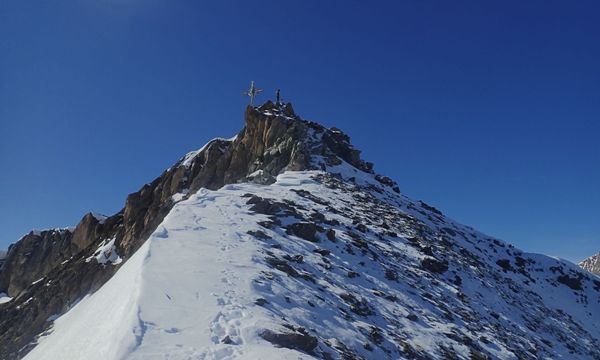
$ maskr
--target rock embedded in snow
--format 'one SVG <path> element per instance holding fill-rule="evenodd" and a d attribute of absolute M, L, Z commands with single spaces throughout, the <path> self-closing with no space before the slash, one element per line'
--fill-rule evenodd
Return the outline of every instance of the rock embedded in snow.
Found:
<path fill-rule="evenodd" d="M 305 240 L 312 242 L 318 242 L 317 233 L 317 227 L 315 223 L 309 222 L 296 222 L 287 226 L 286 231 L 289 234 L 297 236 Z"/>

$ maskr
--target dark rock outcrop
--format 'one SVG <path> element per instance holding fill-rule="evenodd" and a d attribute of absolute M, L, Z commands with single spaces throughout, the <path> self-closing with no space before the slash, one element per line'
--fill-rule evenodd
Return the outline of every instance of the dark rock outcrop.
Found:
<path fill-rule="evenodd" d="M 276 346 L 297 350 L 311 354 L 318 344 L 317 338 L 308 334 L 306 331 L 301 332 L 299 331 L 293 332 L 279 333 L 269 330 L 264 330 L 259 334 L 262 338 Z"/>
<path fill-rule="evenodd" d="M 0 292 L 4 292 L 13 297 L 17 295 L 38 279 L 43 278 L 46 274 L 63 261 L 77 252 L 77 248 L 71 243 L 72 233 L 69 229 L 52 229 L 54 230 L 33 231 L 24 236 L 17 242 L 9 247 L 0 276 Z"/>
<path fill-rule="evenodd" d="M 294 223 L 288 226 L 286 232 L 290 234 L 297 236 L 305 240 L 312 242 L 317 242 L 318 240 L 316 236 L 317 227 L 316 224 L 307 222 L 297 222 L 299 223 Z"/>
<path fill-rule="evenodd" d="M 436 259 L 428 258 L 426 258 L 421 261 L 421 266 L 425 269 L 431 271 L 429 272 L 438 273 L 443 273 L 447 271 L 449 266 L 448 261 L 440 261 Z"/>
<path fill-rule="evenodd" d="M 102 232 L 102 229 L 105 219 L 100 220 L 93 213 L 87 213 L 83 218 L 77 226 L 73 232 L 72 240 L 71 241 L 78 249 L 82 250 L 86 248 L 90 245 L 93 240 L 98 238 Z"/>

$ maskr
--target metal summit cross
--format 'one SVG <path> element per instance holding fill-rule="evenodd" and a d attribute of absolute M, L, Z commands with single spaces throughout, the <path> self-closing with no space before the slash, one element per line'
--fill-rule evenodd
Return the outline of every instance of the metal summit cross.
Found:
<path fill-rule="evenodd" d="M 251 81 L 251 84 L 250 89 L 242 94 L 250 97 L 250 105 L 253 106 L 253 102 L 255 97 L 258 93 L 262 92 L 264 90 L 256 88 L 254 84 L 254 81 Z"/>

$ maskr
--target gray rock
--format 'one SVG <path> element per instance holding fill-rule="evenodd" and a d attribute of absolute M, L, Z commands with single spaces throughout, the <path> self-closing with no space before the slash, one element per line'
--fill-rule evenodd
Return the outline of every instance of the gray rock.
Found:
<path fill-rule="evenodd" d="M 259 335 L 265 340 L 276 346 L 292 349 L 311 354 L 318 344 L 318 341 L 316 337 L 312 336 L 305 332 L 303 333 L 297 332 L 279 333 L 269 330 L 264 330 Z"/>
<path fill-rule="evenodd" d="M 299 223 L 294 223 L 288 226 L 286 230 L 287 233 L 297 236 L 305 240 L 312 242 L 319 242 L 316 236 L 317 228 L 316 224 L 308 222 L 297 222 Z"/>

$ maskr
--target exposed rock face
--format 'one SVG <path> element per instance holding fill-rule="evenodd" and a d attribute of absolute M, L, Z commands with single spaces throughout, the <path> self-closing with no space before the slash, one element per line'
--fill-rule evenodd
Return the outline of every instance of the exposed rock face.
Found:
<path fill-rule="evenodd" d="M 91 243 L 95 239 L 102 233 L 102 229 L 105 219 L 100 220 L 91 213 L 87 213 L 83 218 L 77 226 L 73 232 L 71 242 L 80 250 L 87 248 Z"/>
<path fill-rule="evenodd" d="M 70 257 L 77 250 L 71 242 L 72 232 L 67 229 L 53 229 L 55 230 L 33 231 L 23 237 L 16 243 L 11 245 L 6 255 L 5 261 L 0 274 L 0 289 L 11 296 L 19 293 L 26 288 L 33 282 L 42 277 L 66 258 Z"/>
<path fill-rule="evenodd" d="M 5 292 L 15 299 L 0 306 L 0 359 L 14 359 L 22 357 L 32 346 L 33 339 L 52 323 L 46 320 L 54 315 L 63 313 L 78 299 L 101 286 L 118 269 L 118 265 L 100 264 L 92 257 L 103 241 L 114 238 L 117 252 L 125 261 L 138 249 L 161 222 L 177 200 L 202 188 L 217 189 L 226 184 L 244 181 L 272 183 L 278 174 L 286 170 L 323 169 L 346 162 L 362 171 L 372 172 L 372 164 L 362 161 L 358 151 L 351 146 L 348 136 L 336 129 L 328 129 L 316 123 L 303 120 L 295 114 L 291 104 L 277 106 L 270 101 L 259 107 L 247 107 L 245 114 L 245 126 L 234 140 L 214 139 L 201 150 L 182 159 L 152 182 L 143 186 L 139 191 L 128 196 L 124 208 L 113 216 L 100 219 L 92 214 L 86 214 L 74 230 L 52 230 L 29 234 L 10 247 L 4 265 L 0 264 L 0 292 Z M 397 188 L 397 184 L 385 178 L 384 185 Z"/>
<path fill-rule="evenodd" d="M 596 274 L 600 276 L 600 253 L 586 259 L 579 264 L 582 268 L 588 271 Z"/>
<path fill-rule="evenodd" d="M 263 331 L 260 335 L 262 338 L 270 342 L 276 346 L 298 350 L 307 353 L 312 353 L 314 349 L 318 344 L 317 338 L 308 334 L 303 328 L 302 330 L 296 332 L 278 333 L 268 330 Z"/>

